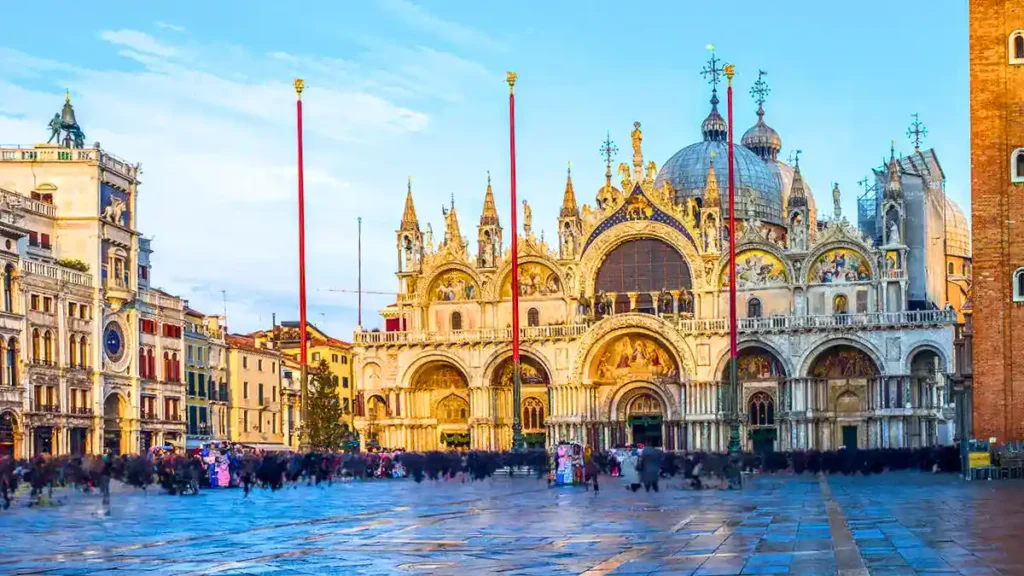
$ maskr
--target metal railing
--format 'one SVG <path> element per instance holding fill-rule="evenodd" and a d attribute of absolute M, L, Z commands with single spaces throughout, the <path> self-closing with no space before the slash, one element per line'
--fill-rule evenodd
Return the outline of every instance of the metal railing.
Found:
<path fill-rule="evenodd" d="M 744 318 L 737 321 L 738 330 L 742 333 L 781 331 L 806 331 L 856 328 L 877 329 L 920 327 L 954 324 L 956 320 L 955 312 L 944 310 L 882 312 L 851 314 L 773 316 L 758 318 Z M 511 328 L 451 331 L 447 332 L 413 331 L 399 331 L 387 332 L 365 331 L 354 333 L 354 343 L 369 346 L 488 342 L 505 342 L 511 340 L 512 334 Z M 524 341 L 579 337 L 588 331 L 594 324 L 570 324 L 566 325 L 520 327 L 520 339 Z M 696 319 L 686 316 L 678 317 L 662 316 L 682 334 L 728 333 L 728 320 L 724 318 Z"/>

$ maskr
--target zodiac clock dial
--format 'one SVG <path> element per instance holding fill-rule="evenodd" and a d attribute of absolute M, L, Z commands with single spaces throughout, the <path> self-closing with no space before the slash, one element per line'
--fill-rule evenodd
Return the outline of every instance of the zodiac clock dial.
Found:
<path fill-rule="evenodd" d="M 123 331 L 118 322 L 110 322 L 107 326 L 104 332 L 104 349 L 109 360 L 114 363 L 118 363 L 123 358 L 125 347 Z"/>

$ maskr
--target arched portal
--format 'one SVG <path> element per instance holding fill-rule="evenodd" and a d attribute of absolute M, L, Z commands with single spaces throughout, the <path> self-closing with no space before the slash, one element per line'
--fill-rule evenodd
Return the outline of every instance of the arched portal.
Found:
<path fill-rule="evenodd" d="M 14 457 L 16 454 L 16 448 L 15 443 L 18 424 L 16 415 L 8 410 L 0 414 L 0 457 Z"/>
<path fill-rule="evenodd" d="M 624 242 L 609 252 L 598 270 L 595 283 L 595 293 L 615 293 L 614 305 L 616 313 L 631 311 L 634 304 L 638 306 L 637 311 L 654 312 L 653 300 L 650 294 L 656 292 L 679 290 L 687 292 L 692 288 L 692 274 L 688 263 L 679 251 L 662 240 L 653 238 L 641 238 Z M 637 293 L 637 300 L 633 301 L 629 296 L 630 292 Z M 646 294 L 645 299 L 639 299 L 639 294 Z"/>
<path fill-rule="evenodd" d="M 551 393 L 549 388 L 550 384 L 550 377 L 542 364 L 532 357 L 524 354 L 520 358 L 520 374 L 522 405 L 520 416 L 525 444 L 530 447 L 544 448 L 547 436 L 544 424 L 544 415 L 549 414 Z M 501 432 L 510 434 L 514 408 L 512 404 L 513 400 L 514 364 L 510 356 L 501 361 L 491 373 L 491 387 L 497 409 L 498 421 L 507 422 L 508 429 Z"/>
<path fill-rule="evenodd" d="M 775 381 L 787 377 L 785 366 L 774 352 L 759 345 L 745 347 L 739 351 L 737 362 L 738 380 L 742 382 Z M 721 373 L 721 378 L 724 382 L 729 380 L 729 362 L 726 356 Z"/>
<path fill-rule="evenodd" d="M 626 423 L 629 428 L 633 445 L 656 446 L 663 446 L 663 424 L 665 420 L 665 407 L 660 399 L 646 390 L 641 388 L 636 390 L 635 394 L 623 399 L 622 403 L 626 408 Z"/>
<path fill-rule="evenodd" d="M 942 359 L 936 351 L 929 348 L 922 348 L 911 356 L 910 365 L 911 384 L 910 388 L 911 396 L 909 400 L 913 406 L 921 406 L 930 408 L 942 405 L 944 399 L 940 397 L 939 383 L 942 383 L 943 377 L 941 373 Z"/>
<path fill-rule="evenodd" d="M 408 446 L 417 450 L 432 450 L 448 447 L 460 447 L 469 445 L 470 435 L 468 424 L 470 413 L 468 380 L 465 374 L 452 363 L 444 360 L 436 360 L 428 363 L 414 373 L 411 384 L 408 407 L 397 407 L 404 417 L 408 416 L 413 419 L 428 419 L 433 423 L 412 429 L 413 438 L 408 442 Z M 399 441 L 396 437 L 387 442 Z"/>
<path fill-rule="evenodd" d="M 119 393 L 112 393 L 104 400 L 104 449 L 116 455 L 128 447 L 124 439 L 127 432 L 123 426 L 123 420 L 127 417 L 129 410 L 127 402 Z"/>

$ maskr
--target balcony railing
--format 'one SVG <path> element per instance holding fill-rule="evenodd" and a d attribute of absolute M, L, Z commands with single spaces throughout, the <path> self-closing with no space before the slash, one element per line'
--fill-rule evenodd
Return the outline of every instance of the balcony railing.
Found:
<path fill-rule="evenodd" d="M 46 404 L 33 402 L 32 411 L 36 412 L 45 413 L 60 413 L 60 405 L 55 403 Z"/>
<path fill-rule="evenodd" d="M 93 284 L 92 276 L 88 274 L 62 267 L 33 260 L 23 259 L 21 261 L 23 272 L 34 275 L 43 276 L 51 279 L 82 286 L 91 287 Z"/>
<path fill-rule="evenodd" d="M 167 297 L 155 291 L 142 289 L 139 293 L 143 302 L 151 306 L 159 308 L 166 308 L 176 310 L 183 310 L 183 305 L 181 299 Z"/>
<path fill-rule="evenodd" d="M 853 314 L 786 316 L 776 316 L 738 319 L 737 326 L 740 333 L 749 333 L 784 331 L 812 331 L 855 328 L 868 329 L 910 328 L 954 324 L 956 320 L 955 312 L 943 310 L 884 312 Z M 431 332 L 356 332 L 353 337 L 356 344 L 371 346 L 487 342 L 506 342 L 512 339 L 511 328 L 454 331 L 445 333 Z M 579 337 L 590 329 L 593 324 L 572 324 L 568 325 L 529 327 L 520 327 L 520 339 L 524 341 Z M 723 318 L 707 319 L 694 319 L 688 316 L 675 318 L 670 315 L 661 317 L 675 327 L 680 333 L 687 334 L 728 333 L 728 320 Z M 641 313 L 627 313 L 634 316 Z"/>
<path fill-rule="evenodd" d="M 51 218 L 56 218 L 56 208 L 53 204 L 49 204 L 11 191 L 0 189 L 0 198 L 5 203 L 13 207 L 22 209 L 37 214 Z"/>
<path fill-rule="evenodd" d="M 158 418 L 156 411 L 142 411 L 139 417 L 143 420 L 157 420 Z"/>
<path fill-rule="evenodd" d="M 68 413 L 74 415 L 79 415 L 92 416 L 94 412 L 92 408 L 88 407 L 72 407 Z"/>
<path fill-rule="evenodd" d="M 115 172 L 132 179 L 136 178 L 138 168 L 111 154 L 96 148 L 73 149 L 47 145 L 38 147 L 32 148 L 8 147 L 0 147 L 0 162 L 100 162 L 105 169 Z"/>

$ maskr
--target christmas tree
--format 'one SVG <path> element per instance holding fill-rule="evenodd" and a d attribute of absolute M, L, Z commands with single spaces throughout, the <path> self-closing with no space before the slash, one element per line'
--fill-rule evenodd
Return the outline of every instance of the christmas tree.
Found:
<path fill-rule="evenodd" d="M 309 449 L 315 451 L 336 451 L 342 449 L 347 431 L 342 423 L 343 413 L 337 390 L 337 383 L 326 361 L 322 360 L 310 375 L 309 388 L 309 396 L 307 402 L 307 420 L 304 425 L 306 443 Z"/>

